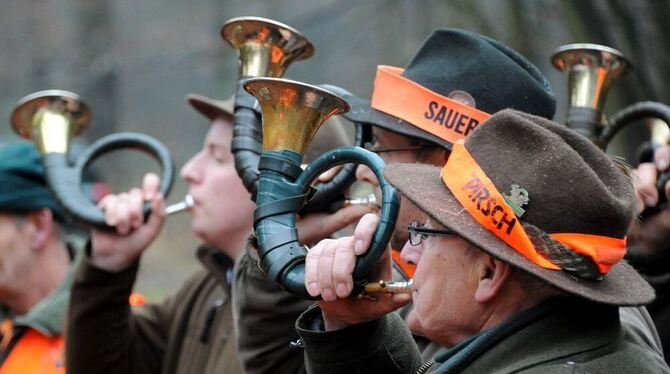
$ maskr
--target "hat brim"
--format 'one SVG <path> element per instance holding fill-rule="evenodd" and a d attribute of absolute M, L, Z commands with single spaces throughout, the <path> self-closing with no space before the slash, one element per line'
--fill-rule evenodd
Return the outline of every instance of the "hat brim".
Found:
<path fill-rule="evenodd" d="M 460 204 L 444 184 L 440 177 L 440 168 L 428 165 L 416 164 L 393 164 L 386 166 L 384 174 L 392 185 L 433 219 L 457 233 L 466 240 L 499 259 L 534 275 L 559 289 L 571 294 L 600 303 L 623 306 L 636 306 L 648 304 L 655 298 L 654 289 L 627 263 L 623 260 L 612 268 L 602 281 L 591 281 L 578 278 L 566 272 L 542 268 L 524 257 L 478 223 Z"/>
<path fill-rule="evenodd" d="M 186 95 L 186 99 L 192 107 L 212 121 L 218 117 L 221 116 L 232 122 L 233 118 L 233 110 L 232 105 L 228 105 L 228 102 L 223 102 L 216 100 L 197 94 L 190 93 Z"/>
<path fill-rule="evenodd" d="M 424 140 L 445 148 L 451 150 L 453 145 L 449 142 L 421 129 L 410 123 L 399 118 L 371 108 L 371 101 L 357 97 L 354 95 L 341 94 L 340 96 L 351 105 L 351 110 L 343 114 L 344 117 L 353 122 L 365 123 L 385 129 L 399 134 Z"/>

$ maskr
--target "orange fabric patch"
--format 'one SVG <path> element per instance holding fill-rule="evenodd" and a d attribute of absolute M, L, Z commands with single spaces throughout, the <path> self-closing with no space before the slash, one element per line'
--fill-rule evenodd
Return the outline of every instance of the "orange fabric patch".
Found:
<path fill-rule="evenodd" d="M 371 104 L 372 108 L 402 119 L 425 131 L 453 144 L 460 139 L 464 139 L 473 130 L 483 122 L 487 120 L 491 115 L 475 108 L 443 96 L 401 76 L 403 69 L 395 67 L 380 65 L 377 70 Z"/>
<path fill-rule="evenodd" d="M 601 236 L 577 233 L 557 233 L 555 234 L 550 234 L 551 237 L 570 248 L 579 254 L 587 256 L 593 259 L 597 265 L 602 274 L 609 272 L 612 266 L 613 266 L 622 260 L 626 253 L 626 238 L 621 239 Z"/>
<path fill-rule="evenodd" d="M 32 329 L 28 329 L 19 340 L 12 350 L 0 369 L 0 374 L 65 374 L 64 351 L 64 341 L 62 337 L 48 337 Z"/>
<path fill-rule="evenodd" d="M 132 306 L 143 306 L 146 302 L 146 298 L 141 293 L 137 292 L 132 292 L 130 296 L 129 297 L 129 304 Z"/>
<path fill-rule="evenodd" d="M 462 206 L 466 209 L 477 222 L 531 261 L 541 267 L 549 269 L 560 270 L 558 266 L 551 262 L 535 249 L 521 223 L 511 207 L 506 203 L 503 196 L 465 148 L 462 140 L 454 144 L 451 154 L 440 175 L 443 181 Z M 626 239 L 622 239 L 585 234 L 567 233 L 549 234 L 552 238 L 578 253 L 592 258 L 602 273 L 607 273 L 613 265 L 619 262 L 625 254 Z"/>

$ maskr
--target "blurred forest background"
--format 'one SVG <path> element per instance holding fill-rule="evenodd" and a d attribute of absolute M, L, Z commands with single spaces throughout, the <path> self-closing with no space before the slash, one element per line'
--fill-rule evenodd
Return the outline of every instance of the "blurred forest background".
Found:
<path fill-rule="evenodd" d="M 582 42 L 603 44 L 621 50 L 636 67 L 625 76 L 615 81 L 604 112 L 612 114 L 625 106 L 641 100 L 652 100 L 670 103 L 670 54 L 664 52 L 670 43 L 670 1 L 602 0 L 198 0 L 34 0 L 24 1 L 0 0 L 0 116 L 6 125 L 0 127 L 0 142 L 19 140 L 9 129 L 9 116 L 17 100 L 34 91 L 54 88 L 74 91 L 85 98 L 93 111 L 93 124 L 83 136 L 89 143 L 104 135 L 120 131 L 138 131 L 156 137 L 169 148 L 178 167 L 199 149 L 209 123 L 185 103 L 184 94 L 194 92 L 222 99 L 234 94 L 237 77 L 237 54 L 220 39 L 219 32 L 225 20 L 240 16 L 257 16 L 270 18 L 297 28 L 313 42 L 317 51 L 310 60 L 293 63 L 285 77 L 309 83 L 333 83 L 364 97 L 370 96 L 376 64 L 405 66 L 423 40 L 437 27 L 457 27 L 479 32 L 500 40 L 524 54 L 547 75 L 557 94 L 558 104 L 557 121 L 563 122 L 568 105 L 567 80 L 563 74 L 552 67 L 549 60 L 554 49 L 564 44 Z M 198 265 L 193 255 L 197 240 L 190 232 L 188 214 L 170 218 L 161 237 L 144 257 L 138 288 L 153 300 L 171 292 Z M 139 156 L 122 154 L 96 164 L 95 169 L 117 192 L 139 185 L 143 173 L 157 168 L 150 159 Z M 618 137 L 609 152 L 626 157 L 634 164 L 634 150 L 648 135 L 642 125 Z M 186 193 L 187 185 L 178 179 L 169 201 L 177 201 Z"/>

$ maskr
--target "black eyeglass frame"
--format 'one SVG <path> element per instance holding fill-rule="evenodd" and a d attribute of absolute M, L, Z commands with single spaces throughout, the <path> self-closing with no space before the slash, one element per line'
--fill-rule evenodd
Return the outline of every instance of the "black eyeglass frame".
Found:
<path fill-rule="evenodd" d="M 417 220 L 413 220 L 408 224 L 407 228 L 409 235 L 409 241 L 412 246 L 417 246 L 423 242 L 428 236 L 445 237 L 454 237 L 460 235 L 451 230 L 440 230 L 424 228 L 422 223 Z"/>
<path fill-rule="evenodd" d="M 414 151 L 419 150 L 426 147 L 425 146 L 417 145 L 394 146 L 390 147 L 375 147 L 372 142 L 364 142 L 364 149 L 377 154 L 382 153 L 390 152 L 405 151 Z"/>

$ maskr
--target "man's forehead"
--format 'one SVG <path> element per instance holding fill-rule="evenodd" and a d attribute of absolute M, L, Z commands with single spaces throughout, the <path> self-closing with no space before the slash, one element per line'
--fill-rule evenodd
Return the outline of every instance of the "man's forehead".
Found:
<path fill-rule="evenodd" d="M 220 140 L 212 140 L 208 139 L 205 143 L 205 147 L 210 148 L 216 150 L 229 150 L 230 148 L 229 144 Z"/>
<path fill-rule="evenodd" d="M 0 212 L 0 225 L 5 225 L 9 223 L 16 224 L 21 220 L 21 216 L 20 215 L 9 212 L 3 211 L 4 212 Z"/>
<path fill-rule="evenodd" d="M 205 145 L 223 146 L 229 149 L 232 136 L 232 130 L 229 126 L 218 124 L 215 121 L 210 128 L 205 138 Z"/>
<path fill-rule="evenodd" d="M 410 144 L 415 138 L 410 137 L 381 128 L 373 126 L 372 131 L 373 137 L 375 141 L 381 144 Z"/>

